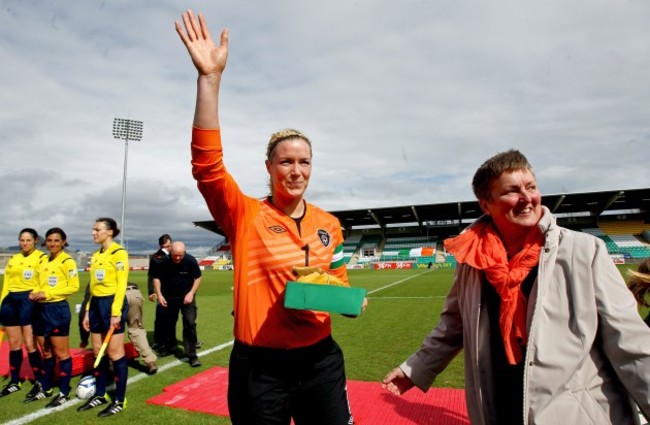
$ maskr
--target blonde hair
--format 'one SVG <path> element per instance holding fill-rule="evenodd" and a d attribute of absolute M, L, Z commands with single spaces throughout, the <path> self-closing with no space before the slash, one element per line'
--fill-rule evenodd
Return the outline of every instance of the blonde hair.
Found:
<path fill-rule="evenodd" d="M 650 307 L 650 305 L 646 299 L 646 297 L 650 291 L 650 258 L 648 258 L 641 263 L 636 271 L 631 270 L 627 271 L 630 277 L 628 285 L 638 303 L 646 307 Z"/>
<path fill-rule="evenodd" d="M 266 157 L 270 162 L 274 150 L 277 145 L 281 142 L 285 140 L 297 138 L 304 140 L 309 146 L 311 155 L 311 148 L 312 148 L 310 140 L 300 131 L 295 129 L 288 128 L 276 132 L 272 134 L 270 139 L 267 145 Z"/>

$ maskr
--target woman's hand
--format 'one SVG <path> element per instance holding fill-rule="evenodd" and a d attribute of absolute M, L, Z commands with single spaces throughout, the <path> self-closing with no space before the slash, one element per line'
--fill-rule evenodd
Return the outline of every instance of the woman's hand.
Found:
<path fill-rule="evenodd" d="M 216 46 L 212 38 L 204 18 L 202 14 L 198 13 L 198 21 L 195 17 L 192 11 L 188 10 L 187 12 L 182 14 L 184 29 L 178 21 L 175 22 L 175 28 L 181 39 L 185 45 L 196 68 L 200 76 L 205 76 L 213 74 L 221 74 L 225 68 L 227 60 L 228 50 L 228 29 L 224 29 L 221 34 L 220 41 L 220 45 Z"/>
<path fill-rule="evenodd" d="M 111 316 L 110 323 L 111 327 L 117 330 L 120 329 L 121 325 L 121 316 Z"/>
<path fill-rule="evenodd" d="M 45 293 L 44 291 L 40 291 L 36 292 L 31 292 L 29 295 L 29 300 L 36 302 L 40 300 L 44 300 L 46 298 Z"/>
<path fill-rule="evenodd" d="M 382 388 L 398 396 L 403 394 L 414 386 L 414 383 L 404 373 L 398 366 L 390 372 L 385 377 L 382 382 Z"/>
<path fill-rule="evenodd" d="M 90 331 L 89 320 L 89 315 L 88 311 L 85 312 L 84 318 L 82 322 L 83 329 L 88 332 Z"/>

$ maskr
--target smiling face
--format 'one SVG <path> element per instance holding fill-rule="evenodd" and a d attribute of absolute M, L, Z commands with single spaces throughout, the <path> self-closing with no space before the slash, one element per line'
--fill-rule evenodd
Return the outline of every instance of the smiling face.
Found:
<path fill-rule="evenodd" d="M 31 233 L 27 232 L 22 232 L 19 236 L 19 243 L 22 251 L 24 255 L 28 255 L 35 250 L 36 245 L 37 241 Z"/>
<path fill-rule="evenodd" d="M 310 145 L 304 139 L 298 138 L 289 138 L 278 143 L 273 150 L 271 157 L 266 161 L 266 165 L 270 178 L 271 193 L 274 199 L 279 201 L 301 199 L 306 191 L 309 181 L 311 173 L 311 163 L 312 157 Z"/>
<path fill-rule="evenodd" d="M 484 213 L 490 216 L 499 232 L 505 240 L 506 244 L 511 243 L 522 243 L 531 228 L 537 224 L 542 216 L 541 196 L 534 176 L 530 170 L 525 169 L 503 172 L 500 176 L 490 182 L 487 199 L 480 199 L 479 203 Z"/>
<path fill-rule="evenodd" d="M 61 234 L 57 233 L 52 233 L 46 237 L 45 243 L 47 248 L 51 255 L 51 257 L 55 257 L 62 251 L 65 246 L 66 242 L 63 238 Z"/>

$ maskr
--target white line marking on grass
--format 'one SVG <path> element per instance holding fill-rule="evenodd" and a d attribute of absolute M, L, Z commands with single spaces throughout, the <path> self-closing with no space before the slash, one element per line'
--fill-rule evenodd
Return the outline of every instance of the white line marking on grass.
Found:
<path fill-rule="evenodd" d="M 433 271 L 433 269 L 431 269 L 419 274 L 411 276 L 405 278 L 392 283 L 385 286 L 368 292 L 367 294 L 369 295 L 371 294 L 396 285 L 402 283 L 419 276 L 429 273 Z"/>
<path fill-rule="evenodd" d="M 390 299 L 431 299 L 446 298 L 446 296 L 425 296 L 419 297 L 413 296 L 411 297 L 407 296 L 401 297 L 397 296 L 393 297 L 389 296 L 383 297 L 385 296 L 378 296 L 376 297 L 368 297 L 368 298 L 373 300 Z"/>
<path fill-rule="evenodd" d="M 11 425 L 23 425 L 50 414 L 67 409 L 85 401 L 77 398 L 76 398 L 73 387 L 70 395 L 71 399 L 63 405 L 53 408 L 43 408 L 37 411 L 7 422 L 4 424 Z M 232 340 L 227 342 L 200 352 L 196 356 L 203 356 L 218 351 L 222 350 L 234 344 L 234 340 Z M 158 374 L 176 366 L 187 363 L 177 359 L 158 368 Z M 150 376 L 144 373 L 140 373 L 128 379 L 127 386 Z"/>

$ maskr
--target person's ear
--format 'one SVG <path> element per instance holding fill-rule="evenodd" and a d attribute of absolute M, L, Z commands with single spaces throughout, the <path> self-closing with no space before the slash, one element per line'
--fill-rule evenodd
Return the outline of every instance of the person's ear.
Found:
<path fill-rule="evenodd" d="M 482 199 L 480 200 L 479 201 L 479 205 L 484 214 L 488 215 L 489 217 L 490 213 L 489 207 L 489 203 L 487 200 L 483 199 Z"/>

